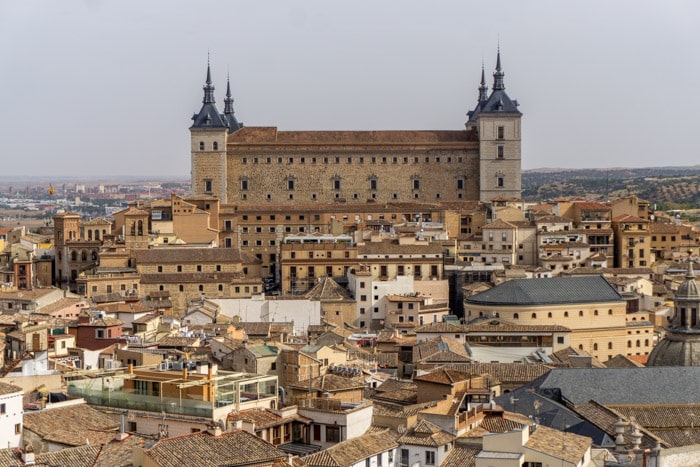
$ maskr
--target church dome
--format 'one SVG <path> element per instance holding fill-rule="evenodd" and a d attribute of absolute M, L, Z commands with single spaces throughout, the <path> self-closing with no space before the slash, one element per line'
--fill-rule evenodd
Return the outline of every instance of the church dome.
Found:
<path fill-rule="evenodd" d="M 680 334 L 670 333 L 654 347 L 648 358 L 646 366 L 700 366 L 700 334 L 686 333 Z"/>

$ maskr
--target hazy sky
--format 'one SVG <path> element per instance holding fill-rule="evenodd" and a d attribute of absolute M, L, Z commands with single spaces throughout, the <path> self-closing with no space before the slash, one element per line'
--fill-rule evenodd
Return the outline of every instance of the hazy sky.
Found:
<path fill-rule="evenodd" d="M 483 58 L 490 85 L 499 38 L 507 92 L 519 101 L 523 117 L 523 168 L 688 165 L 700 163 L 697 139 L 700 123 L 700 1 L 684 1 L 444 1 L 434 2 L 405 0 L 293 1 L 62 0 L 58 1 L 0 0 L 0 125 L 2 137 L 0 175 L 75 176 L 128 175 L 189 177 L 189 119 L 200 107 L 209 50 L 218 108 L 221 112 L 229 70 L 237 117 L 248 126 L 276 126 L 283 130 L 388 129 L 461 129 L 476 99 Z"/>

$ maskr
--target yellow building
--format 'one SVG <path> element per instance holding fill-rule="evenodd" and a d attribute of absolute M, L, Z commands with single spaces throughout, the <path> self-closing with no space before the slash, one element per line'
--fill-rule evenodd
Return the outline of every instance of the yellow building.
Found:
<path fill-rule="evenodd" d="M 627 312 L 625 299 L 601 276 L 580 277 L 565 277 L 541 279 L 513 279 L 484 292 L 464 299 L 465 319 L 470 320 L 485 316 L 496 316 L 514 323 L 529 325 L 562 325 L 572 330 L 569 338 L 571 347 L 588 352 L 604 362 L 618 354 L 631 355 L 647 355 L 653 347 L 653 324 L 636 313 L 631 319 Z"/>

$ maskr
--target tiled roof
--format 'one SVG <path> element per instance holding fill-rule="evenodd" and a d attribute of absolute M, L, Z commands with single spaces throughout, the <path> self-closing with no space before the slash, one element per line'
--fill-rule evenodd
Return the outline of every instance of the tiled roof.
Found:
<path fill-rule="evenodd" d="M 147 443 L 152 442 L 152 439 L 133 434 L 129 434 L 126 439 L 119 441 L 115 440 L 103 446 L 93 467 L 131 467 L 133 463 L 132 455 L 135 448 L 143 448 Z"/>
<path fill-rule="evenodd" d="M 582 210 L 597 211 L 595 210 L 606 211 L 611 210 L 611 207 L 608 205 L 603 203 L 591 201 L 584 201 L 582 202 L 574 202 L 574 206 L 578 207 Z"/>
<path fill-rule="evenodd" d="M 573 408 L 574 412 L 606 433 L 613 441 L 616 437 L 615 426 L 622 414 L 616 410 L 604 406 L 594 401 L 590 401 L 586 403 L 577 405 Z M 641 444 L 643 448 L 653 448 L 657 441 L 655 437 L 642 428 L 642 437 Z M 626 445 L 632 445 L 633 440 L 628 430 L 623 433 Z"/>
<path fill-rule="evenodd" d="M 605 302 L 622 301 L 620 294 L 601 276 L 575 276 L 572 277 L 538 278 L 528 279 L 513 279 L 484 292 L 465 298 L 465 304 L 504 306 L 511 306 L 516 305 L 523 306 Z"/>
<path fill-rule="evenodd" d="M 259 262 L 256 258 L 243 253 L 239 250 L 234 248 L 196 248 L 185 247 L 181 248 L 166 248 L 144 249 L 134 250 L 133 253 L 137 264 L 172 264 L 197 262 L 206 263 L 233 263 L 242 262 L 245 264 Z"/>
<path fill-rule="evenodd" d="M 415 333 L 447 333 L 451 334 L 465 332 L 461 325 L 444 322 L 432 322 L 430 323 L 416 327 L 414 330 Z"/>
<path fill-rule="evenodd" d="M 512 417 L 506 417 L 505 414 L 500 414 L 496 415 L 490 414 L 484 417 L 480 425 L 481 428 L 491 433 L 502 433 L 514 430 L 520 429 L 525 425 L 531 424 L 531 420 L 523 416 L 518 416 L 526 418 L 527 422 L 523 420 L 519 421 L 512 419 Z"/>
<path fill-rule="evenodd" d="M 650 268 L 605 268 L 583 267 L 579 267 L 566 272 L 567 275 L 619 275 L 639 275 L 650 276 L 654 271 Z"/>
<path fill-rule="evenodd" d="M 181 347 L 198 346 L 201 340 L 197 337 L 188 337 L 166 336 L 157 341 L 157 345 L 160 347 Z"/>
<path fill-rule="evenodd" d="M 61 298 L 61 299 L 53 303 L 37 308 L 37 312 L 40 313 L 49 314 L 55 311 L 62 310 L 72 306 L 77 309 L 79 304 L 83 303 L 83 299 L 79 298 Z"/>
<path fill-rule="evenodd" d="M 631 359 L 626 356 L 621 354 L 618 354 L 611 359 L 605 362 L 604 363 L 605 367 L 610 368 L 622 368 L 640 367 L 645 366 Z"/>
<path fill-rule="evenodd" d="M 84 445 L 87 439 L 93 444 L 103 444 L 113 439 L 119 426 L 117 418 L 99 411 L 86 404 L 80 404 L 71 406 L 33 412 L 29 411 L 24 413 L 24 427 L 37 434 L 41 438 L 62 444 L 75 446 Z"/>
<path fill-rule="evenodd" d="M 508 384 L 517 384 L 521 385 L 529 382 L 549 372 L 551 368 L 541 364 L 505 363 L 469 363 L 465 364 L 448 364 L 444 366 L 463 373 L 483 375 L 488 374 L 495 377 L 503 383 Z"/>
<path fill-rule="evenodd" d="M 515 324 L 499 318 L 491 318 L 481 322 L 462 326 L 462 332 L 487 332 L 510 333 L 541 332 L 570 332 L 570 329 L 566 327 L 558 325 L 527 325 Z"/>
<path fill-rule="evenodd" d="M 438 447 L 452 442 L 455 438 L 454 436 L 442 430 L 441 428 L 426 420 L 420 420 L 413 428 L 399 437 L 398 442 L 401 444 Z"/>
<path fill-rule="evenodd" d="M 441 368 L 427 374 L 413 378 L 416 381 L 422 381 L 441 384 L 447 384 L 451 385 L 457 382 L 465 381 L 470 379 L 472 375 L 467 373 L 464 373 L 449 369 Z"/>
<path fill-rule="evenodd" d="M 651 234 L 678 234 L 680 230 L 678 225 L 668 223 L 652 222 L 649 226 L 649 230 Z"/>
<path fill-rule="evenodd" d="M 541 425 L 538 425 L 534 432 L 530 434 L 530 436 L 525 446 L 529 448 L 552 456 L 576 464 L 581 460 L 586 452 L 591 446 L 592 440 L 587 437 L 552 429 Z"/>
<path fill-rule="evenodd" d="M 230 283 L 236 279 L 246 277 L 242 272 L 187 272 L 185 273 L 141 273 L 140 278 L 141 284 L 166 284 L 189 283 L 209 283 L 213 282 Z"/>
<path fill-rule="evenodd" d="M 1 382 L 0 383 L 0 396 L 2 396 L 15 393 L 22 393 L 24 390 L 20 387 L 12 384 Z"/>
<path fill-rule="evenodd" d="M 346 289 L 342 287 L 330 277 L 323 277 L 310 291 L 305 294 L 305 298 L 310 300 L 331 301 L 353 301 L 353 300 L 350 294 Z"/>
<path fill-rule="evenodd" d="M 78 447 L 68 448 L 53 452 L 39 453 L 35 453 L 35 467 L 52 467 L 59 466 L 82 467 L 94 467 L 99 453 L 101 449 L 101 445 L 83 445 Z M 22 467 L 26 465 L 21 459 L 21 453 L 19 449 L 2 449 L 0 452 L 0 464 L 4 467 Z"/>
<path fill-rule="evenodd" d="M 482 450 L 479 448 L 466 447 L 457 445 L 448 454 L 440 465 L 440 467 L 474 467 L 476 462 L 476 455 Z"/>
<path fill-rule="evenodd" d="M 387 436 L 386 432 L 371 433 L 339 443 L 323 451 L 307 456 L 303 459 L 307 466 L 312 467 L 349 467 L 354 465 L 363 460 L 381 453 L 398 447 L 398 443 L 394 440 L 392 436 Z"/>
<path fill-rule="evenodd" d="M 549 356 L 553 363 L 552 364 L 557 366 L 574 368 L 582 366 L 581 362 L 590 358 L 592 367 L 597 368 L 605 368 L 605 365 L 589 353 L 585 351 L 575 349 L 571 347 L 567 347 L 551 354 Z M 585 359 L 580 359 L 577 357 L 585 357 Z"/>
<path fill-rule="evenodd" d="M 431 340 L 416 344 L 414 348 L 414 363 L 431 361 L 434 362 L 466 362 L 471 361 L 464 345 L 456 340 L 442 336 Z"/>
<path fill-rule="evenodd" d="M 635 216 L 628 214 L 623 214 L 613 218 L 611 221 L 620 223 L 624 222 L 643 223 L 649 223 L 649 220 L 644 219 L 637 216 Z"/>
<path fill-rule="evenodd" d="M 192 460 L 196 460 L 196 464 L 201 467 L 234 466 L 286 460 L 288 455 L 269 443 L 245 431 L 239 430 L 237 431 L 223 433 L 219 436 L 214 436 L 207 432 L 201 432 L 183 436 L 163 439 L 145 452 L 148 457 L 161 467 L 181 467 L 192 464 Z"/>
<path fill-rule="evenodd" d="M 312 379 L 311 382 L 302 382 L 288 385 L 291 387 L 296 389 L 307 390 L 309 389 L 317 391 L 326 391 L 330 392 L 361 388 L 365 387 L 364 376 L 354 377 L 346 377 L 331 373 L 326 374 Z"/>

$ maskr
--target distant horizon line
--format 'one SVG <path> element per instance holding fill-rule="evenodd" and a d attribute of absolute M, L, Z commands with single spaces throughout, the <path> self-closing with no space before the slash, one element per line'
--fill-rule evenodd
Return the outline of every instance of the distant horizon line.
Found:
<path fill-rule="evenodd" d="M 183 174 L 181 175 L 167 175 L 163 176 L 151 175 L 84 175 L 80 176 L 74 175 L 0 175 L 0 182 L 6 183 L 11 182 L 19 183 L 25 181 L 44 181 L 48 182 L 57 181 L 78 181 L 88 179 L 95 182 L 103 181 L 108 182 L 120 181 L 145 182 L 153 181 L 164 182 L 185 182 L 190 181 L 190 176 Z M 595 167 L 552 167 L 550 166 L 522 169 L 522 172 L 548 171 L 552 172 L 561 171 L 573 171 L 588 170 L 613 171 L 643 169 L 696 169 L 700 170 L 700 164 L 692 165 L 635 166 Z"/>

